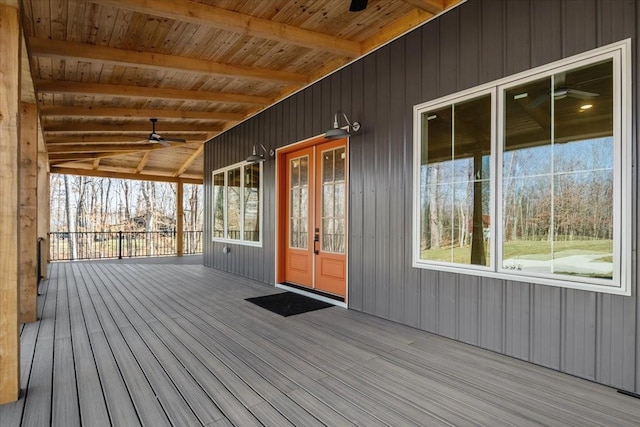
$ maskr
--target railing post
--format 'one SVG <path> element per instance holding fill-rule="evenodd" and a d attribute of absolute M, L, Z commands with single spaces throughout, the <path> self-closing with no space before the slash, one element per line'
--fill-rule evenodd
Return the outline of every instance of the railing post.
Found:
<path fill-rule="evenodd" d="M 121 230 L 117 233 L 119 234 L 118 243 L 119 241 L 118 248 L 118 252 L 119 254 L 118 259 L 122 259 L 122 247 L 123 237 L 123 233 Z"/>

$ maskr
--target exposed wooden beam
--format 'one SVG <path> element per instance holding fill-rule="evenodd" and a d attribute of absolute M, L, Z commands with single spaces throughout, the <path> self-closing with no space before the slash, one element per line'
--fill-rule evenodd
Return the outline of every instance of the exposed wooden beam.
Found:
<path fill-rule="evenodd" d="M 401 0 L 410 5 L 427 12 L 433 15 L 436 15 L 444 11 L 446 7 L 443 0 Z"/>
<path fill-rule="evenodd" d="M 217 62 L 194 58 L 131 50 L 119 49 L 110 47 L 41 38 L 30 37 L 30 51 L 34 56 L 61 58 L 70 58 L 108 64 L 161 70 L 230 76 L 237 78 L 274 82 L 305 84 L 309 82 L 307 76 L 297 73 L 221 63 Z"/>
<path fill-rule="evenodd" d="M 70 135 L 59 134 L 47 135 L 47 146 L 50 147 L 57 145 L 63 145 L 80 143 L 89 144 L 114 143 L 133 143 L 145 140 L 149 132 L 148 131 L 134 132 L 129 135 Z M 172 133 L 172 137 L 187 139 L 187 143 L 204 142 L 207 138 L 207 134 L 180 134 Z"/>
<path fill-rule="evenodd" d="M 33 103 L 21 103 L 19 159 L 19 277 L 20 299 L 20 322 L 25 323 L 37 321 L 37 291 L 39 279 L 37 275 L 37 265 L 38 261 L 37 252 L 37 201 L 38 155 L 38 118 L 37 105 Z"/>
<path fill-rule="evenodd" d="M 94 145 L 88 145 L 80 144 L 53 146 L 49 147 L 48 154 L 71 153 L 87 153 L 110 152 L 120 152 L 143 151 L 157 149 L 158 146 L 165 148 L 158 144 L 145 143 L 147 144 L 124 144 L 112 145 L 108 144 Z"/>
<path fill-rule="evenodd" d="M 142 157 L 137 166 L 135 170 L 135 173 L 139 173 L 143 170 L 151 156 L 151 151 L 147 151 Z"/>
<path fill-rule="evenodd" d="M 433 13 L 417 9 L 413 10 L 391 24 L 384 27 L 374 35 L 362 42 L 362 46 L 363 52 L 368 52 L 389 41 L 413 29 L 431 19 L 434 15 Z"/>
<path fill-rule="evenodd" d="M 65 174 L 87 176 L 110 178 L 150 181 L 165 182 L 181 182 L 191 184 L 201 184 L 203 183 L 202 179 L 182 178 L 160 175 L 154 175 L 150 172 L 146 174 L 142 174 L 119 172 L 97 169 L 99 170 L 69 168 L 53 166 L 51 168 L 51 173 Z"/>
<path fill-rule="evenodd" d="M 40 93 L 59 93 L 89 95 L 97 95 L 116 96 L 132 98 L 157 99 L 175 99 L 179 100 L 213 102 L 258 105 L 269 105 L 272 101 L 270 97 L 225 93 L 216 93 L 201 91 L 196 91 L 167 88 L 156 88 L 136 86 L 114 85 L 60 81 L 42 80 L 36 81 L 36 90 Z"/>
<path fill-rule="evenodd" d="M 19 237 L 18 208 L 19 170 L 18 166 L 20 81 L 21 32 L 18 8 L 0 4 L 0 163 L 0 347 L 0 404 L 18 401 L 20 387 L 19 297 L 18 266 L 18 241 Z"/>
<path fill-rule="evenodd" d="M 191 119 L 212 120 L 239 121 L 245 118 L 247 114 L 241 113 L 215 112 L 197 111 L 163 110 L 147 109 L 123 108 L 72 106 L 41 106 L 40 111 L 41 115 L 51 117 L 121 117 L 144 118 L 168 118 Z"/>
<path fill-rule="evenodd" d="M 136 150 L 132 150 L 130 151 L 107 152 L 95 153 L 49 153 L 49 159 L 51 164 L 54 165 L 61 163 L 90 160 L 106 158 L 111 157 L 116 157 L 139 152 Z"/>
<path fill-rule="evenodd" d="M 179 176 L 187 170 L 195 160 L 202 152 L 204 149 L 204 145 L 203 143 L 200 147 L 195 150 L 193 154 L 191 154 L 187 160 L 182 164 L 178 170 L 178 171 L 173 175 L 177 177 Z"/>
<path fill-rule="evenodd" d="M 37 225 L 38 229 L 38 238 L 42 239 L 41 244 L 41 277 L 46 279 L 48 276 L 49 247 L 48 234 L 50 230 L 50 184 L 49 165 L 47 147 L 42 141 L 43 137 L 39 129 L 38 136 L 38 144 L 39 148 L 38 157 L 38 182 L 37 186 L 38 208 L 37 207 L 38 217 Z"/>
<path fill-rule="evenodd" d="M 149 123 L 141 122 L 122 124 L 110 124 L 81 122 L 79 123 L 44 124 L 43 129 L 44 133 L 59 132 L 73 133 L 80 132 L 112 132 L 116 133 L 129 132 L 150 132 L 151 128 Z M 169 133 L 183 132 L 185 133 L 213 131 L 219 131 L 223 129 L 222 125 L 212 124 L 199 124 L 163 123 L 159 122 L 156 126 L 156 132 L 162 135 Z"/>
<path fill-rule="evenodd" d="M 94 169 L 94 170 L 98 168 L 100 164 L 101 159 L 100 158 L 96 158 L 93 162 L 92 169 Z"/>
<path fill-rule="evenodd" d="M 96 3 L 179 21 L 197 24 L 207 27 L 212 27 L 234 32 L 297 45 L 350 57 L 356 57 L 360 55 L 361 51 L 359 43 L 329 35 L 236 12 L 192 1 L 152 0 L 91 0 Z"/>

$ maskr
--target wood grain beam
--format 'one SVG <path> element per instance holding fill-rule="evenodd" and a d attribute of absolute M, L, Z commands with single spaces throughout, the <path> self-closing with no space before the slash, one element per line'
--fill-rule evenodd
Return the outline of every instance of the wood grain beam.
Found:
<path fill-rule="evenodd" d="M 201 154 L 204 149 L 204 144 L 203 144 L 195 150 L 193 154 L 191 154 L 187 160 L 182 164 L 178 170 L 178 171 L 173 175 L 177 177 L 184 173 L 193 163 L 197 157 Z"/>
<path fill-rule="evenodd" d="M 116 133 L 129 132 L 147 132 L 147 136 L 151 129 L 151 125 L 147 122 L 120 124 L 111 124 L 97 123 L 82 122 L 76 123 L 44 124 L 43 129 L 44 133 L 59 132 L 73 133 L 88 132 L 112 132 Z M 169 133 L 184 132 L 182 133 L 193 133 L 220 131 L 224 128 L 220 125 L 214 124 L 200 124 L 165 123 L 159 122 L 156 126 L 156 132 L 162 135 Z"/>
<path fill-rule="evenodd" d="M 140 173 L 144 168 L 149 160 L 151 155 L 151 151 L 149 151 L 144 154 L 136 167 L 135 172 L 136 173 Z"/>
<path fill-rule="evenodd" d="M 435 16 L 432 13 L 417 9 L 413 10 L 391 24 L 384 27 L 374 35 L 362 42 L 362 48 L 365 53 L 370 51 L 423 24 Z"/>
<path fill-rule="evenodd" d="M 446 6 L 443 0 L 402 0 L 403 2 L 408 4 L 416 8 L 420 9 L 429 13 L 433 15 L 437 15 L 445 10 Z"/>
<path fill-rule="evenodd" d="M 41 275 L 45 280 L 48 276 L 49 246 L 48 234 L 50 230 L 50 180 L 48 154 L 46 150 L 46 146 L 41 142 L 42 134 L 39 130 L 38 135 L 39 148 L 38 157 L 38 180 L 37 189 L 38 205 L 37 212 L 38 218 L 37 222 L 38 234 L 38 238 L 42 239 L 41 246 Z"/>
<path fill-rule="evenodd" d="M 99 169 L 97 170 L 51 166 L 51 173 L 65 174 L 87 176 L 124 179 L 149 181 L 164 182 L 173 182 L 171 183 L 181 182 L 189 184 L 203 184 L 203 179 L 179 178 L 162 175 L 154 175 L 151 170 L 144 174 L 140 173 L 131 173 L 111 171 Z"/>
<path fill-rule="evenodd" d="M 238 94 L 184 90 L 168 88 L 156 88 L 136 86 L 114 85 L 62 81 L 38 80 L 36 83 L 36 90 L 40 93 L 59 93 L 85 95 L 116 96 L 131 98 L 158 99 L 165 99 L 210 102 L 258 105 L 269 105 L 273 99 L 268 97 Z"/>
<path fill-rule="evenodd" d="M 24 323 L 37 321 L 37 291 L 39 280 L 37 276 L 37 265 L 38 261 L 37 252 L 37 214 L 38 142 L 38 118 L 37 105 L 33 103 L 21 103 L 19 158 L 19 280 L 20 296 L 20 313 L 19 322 Z"/>
<path fill-rule="evenodd" d="M 46 136 L 47 146 L 52 147 L 56 145 L 63 145 L 80 143 L 89 144 L 114 143 L 116 145 L 123 143 L 132 143 L 139 142 L 147 137 L 149 132 L 148 131 L 133 132 L 129 135 L 74 135 L 54 134 Z M 187 143 L 204 142 L 207 138 L 207 134 L 188 134 L 172 133 L 172 137 L 187 139 Z"/>
<path fill-rule="evenodd" d="M 309 30 L 216 7 L 192 1 L 154 0 L 91 0 L 95 3 L 179 21 L 191 23 L 200 25 L 277 41 L 329 52 L 339 55 L 354 57 L 360 56 L 361 52 L 359 43 L 330 35 Z"/>
<path fill-rule="evenodd" d="M 41 38 L 29 37 L 31 54 L 35 56 L 58 58 L 70 58 L 106 64 L 135 67 L 139 67 L 156 70 L 185 72 L 212 75 L 231 76 L 235 78 L 247 79 L 271 82 L 305 84 L 309 82 L 307 76 L 297 73 L 246 66 L 228 64 L 194 58 L 131 50 L 119 49 L 110 47 Z"/>
<path fill-rule="evenodd" d="M 18 163 L 19 129 L 20 112 L 19 108 L 20 96 L 20 60 L 21 32 L 18 8 L 0 5 L 0 166 L 0 322 L 0 404 L 18 401 L 20 387 L 19 297 L 18 264 L 18 241 L 19 237 L 18 206 L 19 172 Z"/>
<path fill-rule="evenodd" d="M 116 117 L 139 118 L 168 118 L 189 119 L 212 120 L 235 121 L 240 121 L 247 117 L 245 113 L 216 112 L 196 111 L 167 110 L 147 109 L 125 108 L 67 106 L 41 106 L 40 111 L 41 115 L 49 117 Z"/>
<path fill-rule="evenodd" d="M 49 159 L 51 164 L 56 165 L 61 163 L 90 160 L 121 156 L 138 152 L 138 150 L 131 150 L 129 151 L 108 152 L 94 153 L 49 153 Z"/>
<path fill-rule="evenodd" d="M 120 152 L 143 151 L 157 149 L 158 146 L 163 147 L 162 145 L 147 143 L 145 144 L 120 144 L 116 145 L 106 144 L 97 144 L 93 145 L 75 144 L 52 146 L 48 149 L 49 154 L 70 153 L 88 153 L 111 152 Z"/>

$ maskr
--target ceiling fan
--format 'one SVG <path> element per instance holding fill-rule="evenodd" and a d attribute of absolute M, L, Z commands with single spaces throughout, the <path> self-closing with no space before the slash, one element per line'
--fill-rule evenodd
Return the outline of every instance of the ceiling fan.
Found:
<path fill-rule="evenodd" d="M 156 124 L 158 120 L 157 118 L 149 118 L 152 125 L 152 131 L 147 138 L 146 141 L 150 143 L 158 143 L 166 147 L 171 146 L 170 142 L 179 143 L 185 143 L 186 140 L 178 138 L 166 138 L 161 136 L 160 134 L 156 133 Z"/>
<path fill-rule="evenodd" d="M 350 6 L 349 11 L 352 12 L 358 12 L 364 10 L 367 6 L 368 0 L 352 0 Z"/>
<path fill-rule="evenodd" d="M 554 77 L 555 87 L 552 92 L 548 92 L 540 96 L 531 102 L 530 106 L 535 108 L 541 105 L 552 95 L 555 101 L 569 97 L 579 99 L 591 99 L 599 96 L 599 93 L 584 91 L 570 87 L 565 84 L 566 73 L 559 73 Z"/>

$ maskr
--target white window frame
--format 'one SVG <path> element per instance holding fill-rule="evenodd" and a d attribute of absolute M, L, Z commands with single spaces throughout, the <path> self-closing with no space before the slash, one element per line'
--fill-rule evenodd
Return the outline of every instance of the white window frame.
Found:
<path fill-rule="evenodd" d="M 632 122 L 631 39 L 621 41 L 464 91 L 414 106 L 414 146 L 413 237 L 413 267 L 568 288 L 622 295 L 631 295 L 632 261 L 632 200 L 632 157 L 633 153 Z M 614 226 L 614 271 L 612 280 L 537 274 L 504 269 L 497 260 L 502 260 L 502 209 L 499 205 L 502 199 L 502 164 L 504 129 L 504 98 L 505 89 L 554 74 L 607 59 L 613 59 L 614 112 L 614 199 L 613 204 Z M 429 261 L 420 258 L 420 168 L 422 133 L 421 118 L 423 113 L 480 96 L 492 93 L 491 164 L 490 178 L 491 186 L 490 226 L 491 266 L 485 266 Z"/>
<path fill-rule="evenodd" d="M 259 162 L 259 176 L 260 182 L 258 191 L 259 199 L 259 239 L 255 241 L 244 240 L 244 228 L 245 212 L 244 199 L 245 187 L 244 183 L 245 177 L 245 167 L 251 165 L 251 163 L 245 162 L 240 162 L 235 164 L 222 168 L 216 170 L 212 172 L 212 182 L 213 184 L 215 175 L 223 174 L 224 178 L 224 228 L 223 232 L 225 237 L 215 237 L 212 231 L 212 241 L 248 246 L 262 247 L 263 233 L 263 164 Z M 228 186 L 228 171 L 240 168 L 240 235 L 241 239 L 232 239 L 228 238 L 228 199 L 229 195 Z M 215 207 L 214 205 L 212 214 L 215 215 Z M 212 228 L 216 225 L 212 223 Z"/>

